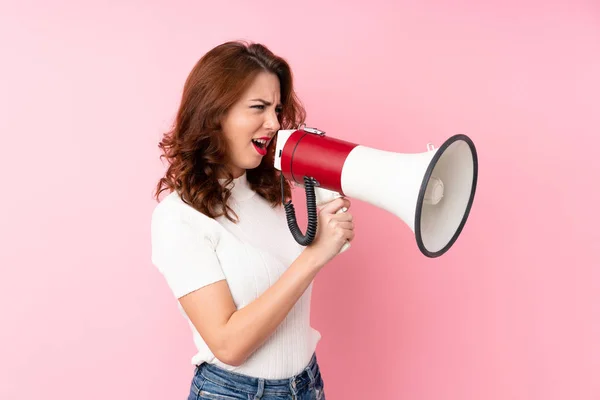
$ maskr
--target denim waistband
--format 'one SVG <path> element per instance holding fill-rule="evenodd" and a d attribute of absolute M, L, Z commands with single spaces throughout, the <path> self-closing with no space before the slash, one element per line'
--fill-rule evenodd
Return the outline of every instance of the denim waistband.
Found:
<path fill-rule="evenodd" d="M 203 378 L 216 384 L 228 387 L 234 386 L 236 390 L 242 391 L 249 394 L 261 396 L 265 394 L 279 395 L 284 395 L 292 393 L 297 393 L 308 385 L 314 385 L 315 380 L 319 373 L 319 366 L 317 361 L 316 354 L 313 354 L 310 361 L 304 369 L 299 373 L 288 378 L 280 379 L 269 379 L 254 377 L 226 370 L 209 363 L 203 363 L 197 366 L 197 371 Z"/>

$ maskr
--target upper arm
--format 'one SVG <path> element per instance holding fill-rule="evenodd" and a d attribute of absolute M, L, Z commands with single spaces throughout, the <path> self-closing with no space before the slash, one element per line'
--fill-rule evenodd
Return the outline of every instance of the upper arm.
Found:
<path fill-rule="evenodd" d="M 236 310 L 236 308 L 226 280 L 221 280 L 210 284 L 183 296 L 179 300 L 180 304 L 194 326 L 212 351 L 219 360 L 227 364 L 234 364 L 235 355 L 231 354 L 231 349 L 227 347 L 225 332 L 225 328 L 230 317 Z"/>
<path fill-rule="evenodd" d="M 199 227 L 193 226 L 176 216 L 169 216 L 154 214 L 152 222 L 152 261 L 162 274 L 173 294 L 179 301 L 190 320 L 215 356 L 225 363 L 228 356 L 224 343 L 224 329 L 230 316 L 235 312 L 236 308 L 213 244 L 210 239 L 210 234 Z"/>

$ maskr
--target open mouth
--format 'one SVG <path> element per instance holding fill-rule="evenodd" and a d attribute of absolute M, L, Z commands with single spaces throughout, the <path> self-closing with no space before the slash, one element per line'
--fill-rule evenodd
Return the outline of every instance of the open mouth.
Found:
<path fill-rule="evenodd" d="M 252 139 L 252 143 L 259 154 L 263 155 L 263 156 L 267 154 L 267 150 L 268 140 L 264 139 Z"/>

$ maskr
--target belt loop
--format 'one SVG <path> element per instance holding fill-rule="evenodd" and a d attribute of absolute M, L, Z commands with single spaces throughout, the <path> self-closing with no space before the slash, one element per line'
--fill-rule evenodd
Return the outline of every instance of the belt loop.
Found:
<path fill-rule="evenodd" d="M 293 375 L 289 380 L 290 384 L 289 383 L 291 394 L 292 392 L 292 398 L 295 399 L 298 392 L 297 389 L 297 375 Z"/>
<path fill-rule="evenodd" d="M 264 393 L 264 388 L 265 382 L 263 378 L 259 378 L 258 381 L 258 390 L 254 397 L 254 400 L 260 400 L 262 397 Z"/>

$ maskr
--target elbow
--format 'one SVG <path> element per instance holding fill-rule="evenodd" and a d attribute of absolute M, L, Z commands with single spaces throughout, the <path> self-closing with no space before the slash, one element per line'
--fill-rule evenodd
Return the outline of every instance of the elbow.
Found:
<path fill-rule="evenodd" d="M 226 364 L 231 366 L 238 367 L 244 363 L 245 359 L 239 352 L 233 351 L 229 349 L 225 348 L 217 352 L 213 352 L 216 358 L 220 361 Z"/>
<path fill-rule="evenodd" d="M 224 353 L 219 356 L 216 357 L 222 362 L 226 364 L 231 366 L 238 367 L 244 363 L 245 359 L 234 354 L 230 354 Z"/>
<path fill-rule="evenodd" d="M 212 351 L 215 357 L 220 361 L 228 365 L 232 366 L 237 367 L 244 363 L 247 357 L 243 351 L 237 346 L 234 343 L 223 341 L 219 346 Z"/>

